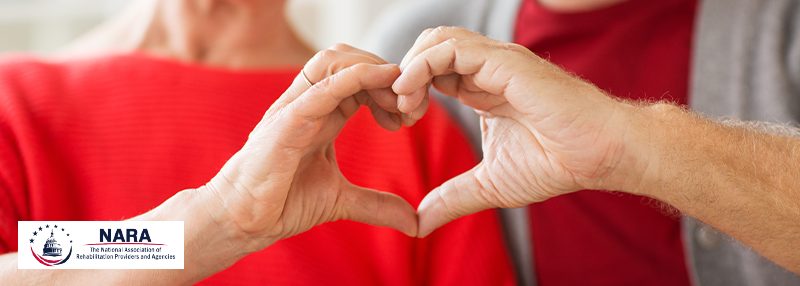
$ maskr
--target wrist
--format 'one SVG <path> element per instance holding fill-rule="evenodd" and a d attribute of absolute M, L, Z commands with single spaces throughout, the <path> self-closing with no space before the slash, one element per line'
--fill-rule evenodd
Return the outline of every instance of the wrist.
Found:
<path fill-rule="evenodd" d="M 173 280 L 174 284 L 193 284 L 229 267 L 252 251 L 248 251 L 250 242 L 247 237 L 235 231 L 236 227 L 232 226 L 222 201 L 215 191 L 211 190 L 206 186 L 196 189 L 188 189 L 179 192 L 153 210 L 134 219 L 137 220 L 164 221 L 184 221 L 184 269 L 180 271 L 174 271 Z"/>
<path fill-rule="evenodd" d="M 628 131 L 622 141 L 626 151 L 624 165 L 617 176 L 623 178 L 618 186 L 618 190 L 628 193 L 664 200 L 665 180 L 670 177 L 670 164 L 666 163 L 670 161 L 670 157 L 683 151 L 678 138 L 687 132 L 682 128 L 695 119 L 687 115 L 683 108 L 675 105 L 663 103 L 658 103 L 650 105 L 636 106 L 629 105 L 629 119 Z"/>
<path fill-rule="evenodd" d="M 603 179 L 599 189 L 614 191 L 619 191 L 632 194 L 652 197 L 652 186 L 657 185 L 654 181 L 655 175 L 659 173 L 660 169 L 657 144 L 662 142 L 659 133 L 664 130 L 663 126 L 666 115 L 672 108 L 680 109 L 670 104 L 641 105 L 618 102 L 617 111 L 611 123 L 612 126 L 621 126 L 621 135 L 617 137 L 616 148 L 608 153 L 617 155 L 612 161 L 617 162 L 608 176 Z"/>

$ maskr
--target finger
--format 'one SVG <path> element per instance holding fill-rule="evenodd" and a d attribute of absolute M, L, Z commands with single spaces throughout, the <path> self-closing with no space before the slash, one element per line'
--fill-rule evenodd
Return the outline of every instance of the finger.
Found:
<path fill-rule="evenodd" d="M 359 110 L 361 105 L 364 105 L 356 98 L 362 96 L 368 96 L 366 92 L 362 90 L 355 94 L 354 96 L 348 97 L 341 101 L 337 108 L 343 116 L 345 118 L 350 118 Z"/>
<path fill-rule="evenodd" d="M 394 113 L 398 112 L 396 104 L 397 100 L 397 95 L 389 88 L 381 88 L 383 89 L 367 90 L 371 99 L 379 106 L 386 111 Z M 388 62 L 378 56 L 366 51 L 341 43 L 336 43 L 328 49 L 349 53 L 361 55 L 371 59 L 377 64 L 388 64 Z M 372 109 L 373 109 L 373 105 L 362 102 L 363 105 L 368 105 Z M 375 109 L 372 114 L 376 114 Z M 396 117 L 399 119 L 399 116 L 393 116 Z M 382 114 L 381 117 L 385 117 Z"/>
<path fill-rule="evenodd" d="M 417 235 L 418 225 L 417 216 L 413 207 L 404 199 L 394 194 L 363 188 L 348 183 L 342 187 L 341 200 L 341 205 L 338 206 L 339 213 L 333 217 L 355 221 L 377 226 L 390 227 L 400 231 L 409 236 L 414 237 Z"/>
<path fill-rule="evenodd" d="M 447 40 L 451 38 L 472 39 L 483 37 L 478 34 L 460 27 L 453 27 L 442 26 L 435 28 L 430 28 L 423 31 L 417 39 L 411 49 L 407 53 L 401 62 L 400 66 L 402 70 L 419 54 L 427 49 Z"/>
<path fill-rule="evenodd" d="M 395 131 L 399 130 L 402 126 L 402 122 L 400 116 L 395 112 L 391 112 L 387 111 L 383 108 L 378 105 L 371 94 L 367 91 L 362 91 L 357 94 L 354 98 L 358 101 L 360 105 L 366 105 L 370 110 L 372 115 L 375 120 L 381 127 L 390 131 Z"/>
<path fill-rule="evenodd" d="M 430 53 L 431 49 L 446 49 L 440 45 L 437 45 L 421 54 L 410 63 L 405 69 L 398 79 L 403 81 L 395 82 L 392 87 L 394 92 L 398 95 L 398 109 L 403 113 L 408 113 L 416 109 L 423 100 L 424 96 L 427 95 L 429 86 L 432 82 L 434 76 L 450 73 L 450 63 L 455 59 L 455 55 L 435 57 L 428 59 L 425 55 Z M 420 60 L 424 61 L 425 65 L 419 64 Z M 451 51 L 455 54 L 455 49 Z"/>
<path fill-rule="evenodd" d="M 410 50 L 409 50 L 401 61 L 400 66 L 402 70 L 405 65 L 413 59 L 419 52 L 423 51 L 429 47 L 422 44 L 422 43 L 430 34 L 435 28 L 428 28 L 423 31 L 418 37 L 415 41 Z"/>
<path fill-rule="evenodd" d="M 457 74 L 449 74 L 451 75 L 438 76 L 433 79 L 433 85 L 436 90 L 448 96 L 458 98 L 461 103 L 478 110 L 490 110 L 495 107 L 503 104 L 507 102 L 504 97 L 489 93 L 476 86 L 469 77 L 463 77 Z"/>
<path fill-rule="evenodd" d="M 333 50 L 324 50 L 319 52 L 304 66 L 302 70 L 305 75 L 313 85 L 338 72 L 354 65 L 361 63 L 374 64 L 376 61 L 364 55 Z M 272 105 L 278 107 L 285 106 L 297 99 L 303 92 L 309 88 L 303 79 L 302 74 L 298 74 L 291 87 Z"/>
<path fill-rule="evenodd" d="M 366 51 L 341 43 L 336 43 L 328 49 L 339 51 L 350 53 L 357 54 L 373 59 L 377 64 L 388 64 L 388 62 L 380 57 L 376 55 Z"/>
<path fill-rule="evenodd" d="M 283 147 L 293 149 L 305 149 L 317 136 L 322 124 L 322 117 L 326 116 L 341 106 L 340 110 L 346 120 L 358 110 L 353 105 L 352 96 L 364 89 L 374 89 L 388 87 L 400 74 L 399 68 L 395 65 L 374 65 L 360 63 L 343 70 L 319 82 L 304 92 L 300 96 L 283 107 L 276 109 L 274 105 L 268 111 L 264 118 L 250 135 L 250 139 L 258 141 L 264 138 L 270 138 Z M 389 126 L 385 120 L 378 117 L 383 126 Z"/>
<path fill-rule="evenodd" d="M 409 94 L 398 94 L 397 104 L 397 108 L 400 112 L 405 113 L 409 113 L 416 109 L 422 102 L 424 98 L 428 95 L 428 89 L 430 82 L 428 84 L 416 90 Z"/>
<path fill-rule="evenodd" d="M 437 76 L 432 79 L 432 85 L 435 89 L 441 93 L 450 97 L 457 98 L 460 84 L 461 84 L 462 76 L 456 73 L 452 74 Z"/>
<path fill-rule="evenodd" d="M 480 194 L 481 190 L 481 185 L 475 177 L 475 172 L 482 165 L 480 164 L 475 168 L 449 180 L 426 195 L 420 204 L 417 211 L 419 222 L 419 226 L 418 237 L 422 238 L 428 235 L 436 229 L 449 222 L 462 216 L 478 212 L 487 209 L 495 207 L 489 204 L 484 200 L 478 199 L 474 194 Z"/>
<path fill-rule="evenodd" d="M 317 83 L 300 96 L 287 107 L 293 115 L 304 118 L 308 120 L 315 120 L 330 113 L 337 108 L 341 101 L 365 89 L 376 89 L 388 87 L 398 77 L 400 72 L 398 67 L 392 64 L 384 65 L 373 65 L 360 63 L 347 68 L 328 77 Z"/>
<path fill-rule="evenodd" d="M 400 95 L 415 91 L 425 86 L 434 77 L 456 73 L 462 75 L 460 82 L 454 80 L 450 77 L 445 76 L 445 83 L 442 90 L 451 96 L 455 93 L 461 101 L 477 102 L 491 94 L 499 96 L 501 101 L 507 100 L 505 96 L 505 90 L 514 84 L 513 77 L 523 70 L 523 66 L 514 66 L 521 60 L 528 59 L 513 51 L 508 50 L 501 47 L 483 42 L 453 40 L 449 40 L 423 52 L 408 65 L 392 87 L 395 92 Z M 519 91 L 526 87 L 517 84 L 513 86 Z M 469 92 L 462 92 L 465 86 Z M 525 94 L 523 91 L 513 94 Z M 437 84 L 441 83 L 437 80 L 433 80 Z M 458 87 L 452 87 L 458 82 Z M 474 98 L 461 98 L 463 97 L 476 97 Z"/>
<path fill-rule="evenodd" d="M 396 113 L 400 111 L 397 108 L 398 96 L 394 93 L 390 87 L 385 88 L 368 90 L 369 97 L 373 99 L 381 108 L 389 112 Z"/>
<path fill-rule="evenodd" d="M 256 130 L 260 129 L 262 125 L 269 123 L 270 119 L 274 119 L 275 116 L 272 114 L 278 113 L 286 107 L 290 103 L 294 100 L 301 94 L 309 88 L 304 79 L 302 73 L 298 73 L 289 87 L 284 92 L 269 108 L 262 119 L 258 124 L 255 129 Z"/>
<path fill-rule="evenodd" d="M 429 106 L 430 96 L 428 92 L 426 92 L 421 103 L 412 111 L 406 114 L 402 114 L 401 117 L 403 119 L 403 123 L 407 126 L 412 126 L 419 120 L 423 117 L 427 110 Z"/>
<path fill-rule="evenodd" d="M 422 52 L 416 57 L 403 69 L 403 73 L 393 85 L 393 90 L 399 95 L 407 95 L 425 86 L 435 76 L 450 74 L 455 72 L 455 65 L 461 66 L 461 72 L 456 72 L 462 75 L 467 74 L 471 74 L 479 70 L 481 65 L 485 59 L 487 53 L 491 52 L 489 49 L 471 53 L 479 58 L 468 58 L 464 56 L 457 57 L 457 54 L 468 47 L 456 46 L 457 40 L 452 39 L 436 45 Z M 470 63 L 469 67 L 464 65 Z"/>

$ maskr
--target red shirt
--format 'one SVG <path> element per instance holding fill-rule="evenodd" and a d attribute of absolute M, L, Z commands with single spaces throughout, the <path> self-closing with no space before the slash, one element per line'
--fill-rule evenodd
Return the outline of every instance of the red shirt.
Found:
<path fill-rule="evenodd" d="M 17 220 L 123 220 L 150 210 L 180 190 L 201 186 L 213 177 L 227 160 L 243 146 L 249 134 L 269 107 L 291 83 L 300 69 L 237 72 L 185 64 L 138 55 L 125 55 L 61 62 L 48 62 L 25 56 L 0 58 L 0 253 L 17 251 Z M 503 246 L 496 215 L 489 211 L 460 219 L 443 227 L 425 239 L 410 238 L 395 230 L 348 221 L 327 223 L 249 255 L 228 269 L 206 279 L 204 283 L 233 285 L 513 285 L 513 275 Z M 476 162 L 466 141 L 438 104 L 433 101 L 426 117 L 413 127 L 390 133 L 382 129 L 372 120 L 369 110 L 363 108 L 349 121 L 335 142 L 338 164 L 346 178 L 356 185 L 396 193 L 416 207 L 427 192 L 450 178 L 472 167 Z"/>
<path fill-rule="evenodd" d="M 594 11 L 578 13 L 557 13 L 546 10 L 534 0 L 525 0 L 521 7 L 516 26 L 515 42 L 525 46 L 540 56 L 593 83 L 604 90 L 617 96 L 637 100 L 669 100 L 685 105 L 687 98 L 691 42 L 696 0 L 633 0 Z M 542 285 L 689 285 L 686 261 L 683 252 L 679 218 L 658 202 L 634 195 L 596 191 L 581 191 L 529 206 L 534 246 L 535 270 Z"/>

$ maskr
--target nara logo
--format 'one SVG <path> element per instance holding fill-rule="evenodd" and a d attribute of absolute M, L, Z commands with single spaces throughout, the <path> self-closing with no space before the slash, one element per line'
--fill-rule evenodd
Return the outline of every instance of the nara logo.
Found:
<path fill-rule="evenodd" d="M 54 225 L 46 224 L 44 227 L 40 226 L 36 230 L 32 231 L 32 237 L 29 241 L 32 254 L 37 261 L 42 264 L 48 266 L 55 266 L 60 265 L 68 261 L 72 253 L 72 240 L 69 238 L 70 234 L 65 228 Z"/>

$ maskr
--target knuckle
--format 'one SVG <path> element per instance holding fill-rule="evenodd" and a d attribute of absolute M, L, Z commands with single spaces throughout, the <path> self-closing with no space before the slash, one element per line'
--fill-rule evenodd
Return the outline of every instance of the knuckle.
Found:
<path fill-rule="evenodd" d="M 458 36 L 464 36 L 470 34 L 476 34 L 472 31 L 458 26 L 440 26 L 432 31 L 432 35 L 433 34 L 441 38 L 450 38 Z"/>
<path fill-rule="evenodd" d="M 422 39 L 426 38 L 433 33 L 433 31 L 437 28 L 428 28 L 424 30 L 423 30 L 419 37 L 419 39 Z"/>
<path fill-rule="evenodd" d="M 506 50 L 519 53 L 523 53 L 527 51 L 528 51 L 528 49 L 521 45 L 514 43 L 502 43 L 500 47 Z"/>
<path fill-rule="evenodd" d="M 351 66 L 350 69 L 359 74 L 360 74 L 367 71 L 370 67 L 370 65 L 362 62 L 363 63 L 357 63 Z"/>
<path fill-rule="evenodd" d="M 431 35 L 438 37 L 448 37 L 448 35 L 452 32 L 455 27 L 445 26 L 439 26 L 431 31 Z"/>
<path fill-rule="evenodd" d="M 462 42 L 462 41 L 456 38 L 448 38 L 444 43 L 444 44 L 449 45 L 454 47 L 458 47 Z"/>
<path fill-rule="evenodd" d="M 308 63 L 304 66 L 304 70 L 306 74 L 312 82 L 318 82 L 331 74 L 331 66 L 335 63 L 337 56 L 337 51 L 328 49 L 317 52 Z M 321 74 L 320 70 L 325 71 L 325 73 Z"/>
<path fill-rule="evenodd" d="M 318 58 L 320 62 L 327 63 L 334 61 L 336 57 L 338 52 L 335 50 L 330 49 L 326 49 L 321 51 L 316 54 L 318 55 L 314 58 Z"/>
<path fill-rule="evenodd" d="M 461 31 L 466 30 L 462 28 L 455 26 L 441 26 L 437 28 L 437 29 L 439 33 L 449 33 Z"/>

